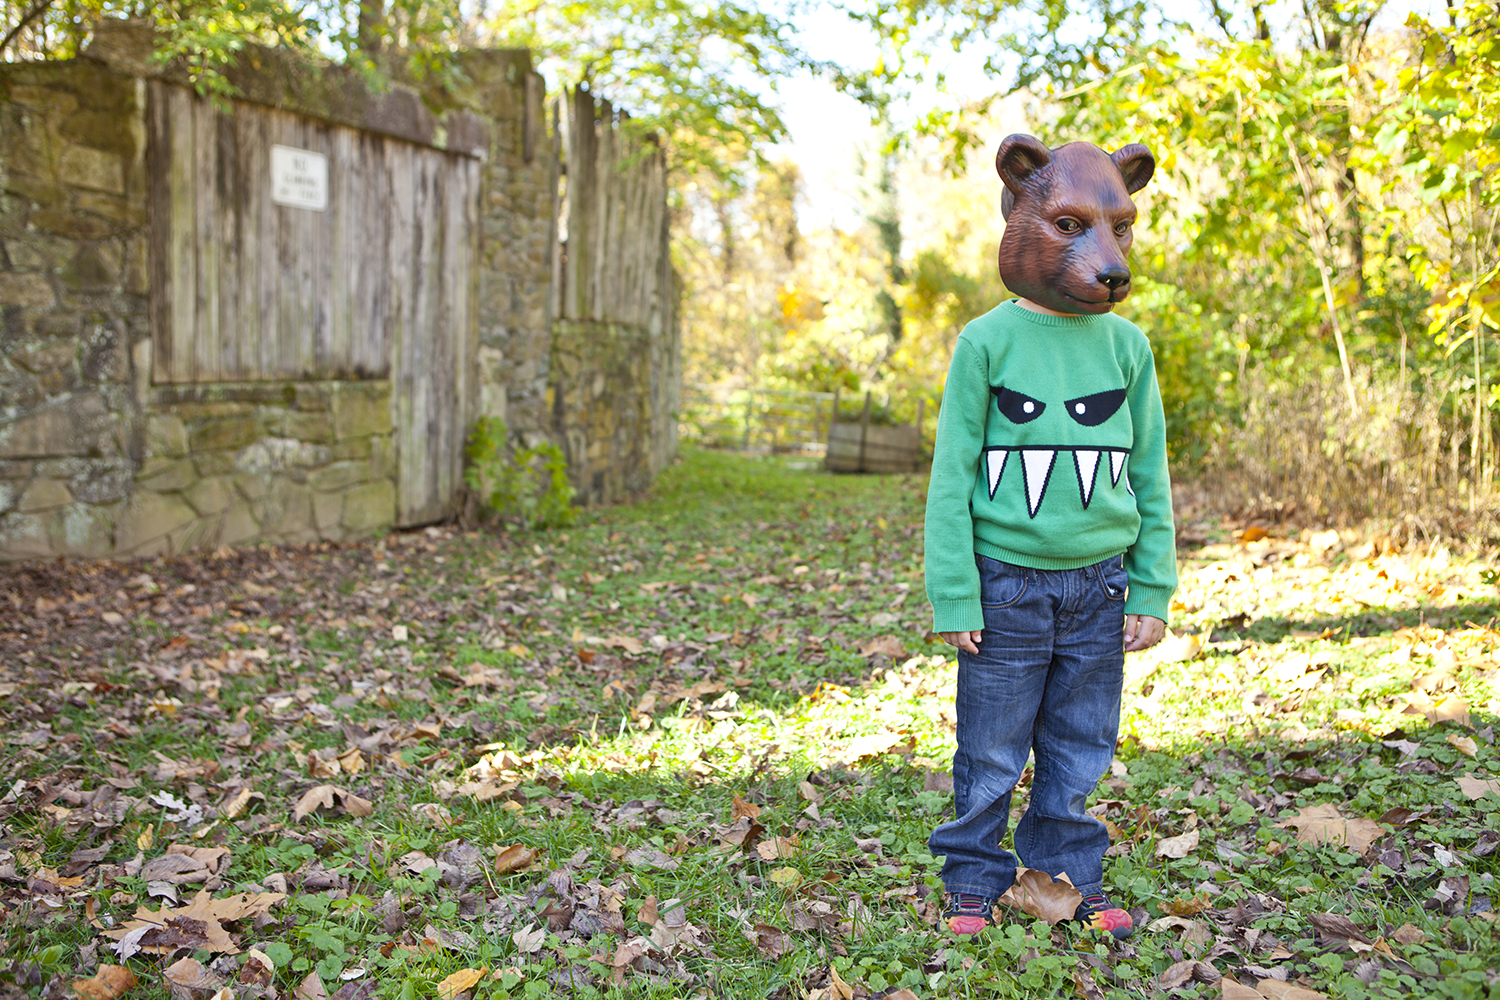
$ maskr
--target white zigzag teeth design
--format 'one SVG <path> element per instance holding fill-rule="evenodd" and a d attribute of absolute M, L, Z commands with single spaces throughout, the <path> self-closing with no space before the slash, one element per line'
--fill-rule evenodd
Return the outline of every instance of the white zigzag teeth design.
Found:
<path fill-rule="evenodd" d="M 1118 451 L 1112 451 L 1110 454 L 1112 486 L 1118 486 L 1118 484 L 1128 456 L 1128 452 Z"/>
<path fill-rule="evenodd" d="M 1075 449 L 1074 454 L 1074 462 L 1079 484 L 1082 503 L 1085 510 L 1089 506 L 1094 486 L 1100 453 L 1095 450 Z"/>
<path fill-rule="evenodd" d="M 1002 477 L 1009 454 L 1009 450 L 990 450 L 985 453 L 990 498 L 993 500 Z"/>
<path fill-rule="evenodd" d="M 1030 517 L 1035 517 L 1045 494 L 1056 457 L 1056 450 L 1025 450 L 1021 452 L 1029 512 Z"/>

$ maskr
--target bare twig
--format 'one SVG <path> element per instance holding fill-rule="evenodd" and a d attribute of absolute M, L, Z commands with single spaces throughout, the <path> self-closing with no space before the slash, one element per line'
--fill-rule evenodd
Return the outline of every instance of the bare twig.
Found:
<path fill-rule="evenodd" d="M 50 8 L 53 0 L 41 0 L 43 1 L 22 16 L 15 26 L 11 28 L 0 42 L 0 53 L 4 52 L 18 35 Z"/>

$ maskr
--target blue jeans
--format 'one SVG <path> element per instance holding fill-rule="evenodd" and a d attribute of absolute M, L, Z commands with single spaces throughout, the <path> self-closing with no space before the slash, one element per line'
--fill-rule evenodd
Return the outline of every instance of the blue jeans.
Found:
<path fill-rule="evenodd" d="M 978 555 L 985 628 L 977 656 L 958 651 L 957 744 L 953 767 L 956 819 L 937 827 L 928 841 L 932 854 L 946 856 L 941 876 L 947 890 L 997 897 L 1013 885 L 1018 858 L 1000 846 L 1007 830 L 1012 792 L 1030 753 L 1036 754 L 1029 806 L 1015 829 L 1014 846 L 1025 865 L 1056 875 L 1065 872 L 1080 889 L 1101 886 L 1108 835 L 1104 825 L 1084 812 L 1086 800 L 1112 762 L 1118 730 L 1123 672 L 1123 605 L 1128 581 L 1120 555 L 1081 569 L 1057 571 L 1026 569 Z"/>

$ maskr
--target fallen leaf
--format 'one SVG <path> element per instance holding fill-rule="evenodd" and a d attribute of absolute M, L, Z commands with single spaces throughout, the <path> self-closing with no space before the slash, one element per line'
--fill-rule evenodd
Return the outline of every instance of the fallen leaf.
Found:
<path fill-rule="evenodd" d="M 1253 988 L 1241 984 L 1229 976 L 1225 976 L 1220 980 L 1222 1000 L 1264 1000 L 1263 995 Z"/>
<path fill-rule="evenodd" d="M 1196 828 L 1178 836 L 1164 839 L 1157 842 L 1155 850 L 1156 856 L 1162 858 L 1180 859 L 1185 857 L 1200 845 L 1201 835 L 1200 831 Z"/>
<path fill-rule="evenodd" d="M 325 784 L 312 787 L 300 797 L 294 809 L 294 820 L 299 821 L 319 809 L 329 809 L 340 808 L 349 815 L 363 817 L 373 814 L 373 804 L 368 800 L 362 798 L 344 789 Z"/>
<path fill-rule="evenodd" d="M 903 659 L 907 656 L 906 647 L 897 636 L 886 634 L 871 640 L 859 649 L 859 655 L 863 657 L 872 657 L 878 655 L 884 655 L 893 660 Z"/>
<path fill-rule="evenodd" d="M 1274 979 L 1264 979 L 1257 984 L 1257 991 L 1267 1000 L 1330 1000 L 1325 994 Z"/>
<path fill-rule="evenodd" d="M 1450 733 L 1447 737 L 1447 742 L 1468 757 L 1473 758 L 1477 756 L 1477 743 L 1473 738 L 1465 736 L 1460 736 Z"/>
<path fill-rule="evenodd" d="M 232 954 L 238 954 L 240 949 L 221 924 L 263 914 L 286 897 L 281 892 L 242 893 L 220 899 L 213 899 L 207 891 L 200 891 L 187 906 L 152 911 L 142 907 L 137 909 L 133 919 L 102 933 L 118 942 L 113 946 L 122 957 L 142 952 L 153 954 L 171 954 L 182 948 Z"/>
<path fill-rule="evenodd" d="M 753 941 L 758 952 L 764 957 L 775 960 L 786 954 L 789 949 L 789 938 L 785 932 L 769 924 L 757 923 L 754 928 L 746 931 L 746 937 Z"/>
<path fill-rule="evenodd" d="M 189 990 L 215 991 L 224 983 L 224 977 L 210 971 L 195 959 L 189 956 L 178 960 L 166 969 L 163 974 L 170 983 Z"/>
<path fill-rule="evenodd" d="M 1165 970 L 1158 974 L 1156 981 L 1158 988 L 1168 990 L 1175 989 L 1185 984 L 1193 978 L 1194 970 L 1197 963 L 1190 959 L 1175 963 Z"/>
<path fill-rule="evenodd" d="M 1450 721 L 1469 728 L 1473 728 L 1469 713 L 1469 703 L 1461 696 L 1455 695 L 1436 701 L 1420 690 L 1415 690 L 1407 694 L 1408 704 L 1401 714 L 1422 716 L 1434 723 Z"/>
<path fill-rule="evenodd" d="M 1359 854 L 1363 854 L 1373 842 L 1385 834 L 1385 830 L 1376 822 L 1363 818 L 1345 819 L 1335 805 L 1329 802 L 1300 808 L 1297 816 L 1274 824 L 1278 829 L 1296 828 L 1298 842 L 1312 846 L 1327 844 L 1344 845 Z"/>
<path fill-rule="evenodd" d="M 1405 923 L 1391 935 L 1391 939 L 1403 946 L 1424 943 L 1427 939 L 1425 932 L 1409 923 Z"/>
<path fill-rule="evenodd" d="M 1179 635 L 1168 630 L 1163 639 L 1158 642 L 1152 658 L 1159 663 L 1168 663 L 1185 662 L 1195 658 L 1201 654 L 1205 646 L 1203 637 L 1185 632 Z"/>
<path fill-rule="evenodd" d="M 522 952 L 530 954 L 535 953 L 540 950 L 546 940 L 547 932 L 544 927 L 536 926 L 516 930 L 512 936 L 513 944 Z"/>
<path fill-rule="evenodd" d="M 436 985 L 437 992 L 441 1000 L 449 1000 L 477 984 L 488 972 L 488 966 L 477 969 L 465 968 L 451 974 Z"/>
<path fill-rule="evenodd" d="M 797 869 L 790 867 L 781 867 L 771 871 L 769 877 L 773 883 L 781 886 L 790 887 L 800 884 L 803 877 Z"/>
<path fill-rule="evenodd" d="M 769 862 L 793 857 L 797 851 L 797 845 L 784 837 L 779 836 L 760 842 L 756 848 L 756 852 L 762 860 Z"/>
<path fill-rule="evenodd" d="M 319 974 L 314 970 L 294 989 L 293 994 L 295 1000 L 328 1000 L 327 990 Z"/>
<path fill-rule="evenodd" d="M 1022 867 L 1017 869 L 1016 881 L 999 900 L 1000 904 L 1016 909 L 1054 925 L 1062 921 L 1071 919 L 1082 901 L 1082 896 L 1065 877 L 1056 879 L 1046 872 Z"/>
<path fill-rule="evenodd" d="M 757 818 L 761 813 L 761 807 L 734 794 L 731 804 L 731 821 L 737 820 L 742 817 Z"/>
<path fill-rule="evenodd" d="M 115 1000 L 137 984 L 138 980 L 133 972 L 122 966 L 107 964 L 101 964 L 92 978 L 73 981 L 72 986 L 75 992 L 84 1000 Z"/>
<path fill-rule="evenodd" d="M 1500 796 L 1500 780 L 1494 779 L 1478 779 L 1466 773 L 1455 780 L 1463 794 L 1470 800 L 1478 800 L 1488 793 Z"/>
<path fill-rule="evenodd" d="M 830 963 L 829 970 L 829 978 L 830 982 L 829 993 L 829 1000 L 854 1000 L 854 990 L 848 983 L 843 980 L 835 966 Z"/>
<path fill-rule="evenodd" d="M 502 846 L 497 844 L 492 849 L 495 855 L 495 874 L 504 875 L 526 870 L 537 858 L 538 852 L 519 844 L 514 844 Z"/>

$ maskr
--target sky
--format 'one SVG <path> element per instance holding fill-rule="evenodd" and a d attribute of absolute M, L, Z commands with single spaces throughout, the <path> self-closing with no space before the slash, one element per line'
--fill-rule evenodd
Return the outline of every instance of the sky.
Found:
<path fill-rule="evenodd" d="M 799 213 L 799 226 L 805 233 L 832 226 L 848 231 L 858 226 L 860 219 L 856 165 L 860 148 L 871 149 L 877 140 L 867 112 L 858 102 L 838 92 L 830 83 L 805 74 L 781 85 L 779 96 L 790 138 L 771 152 L 801 165 L 805 186 Z M 847 66 L 871 65 L 877 52 L 869 36 L 839 13 L 820 6 L 818 10 L 796 17 L 800 38 L 815 58 L 831 59 Z M 919 106 L 976 99 L 996 92 L 998 83 L 984 74 L 977 59 L 966 60 L 958 53 L 947 66 L 951 95 L 943 95 L 930 88 L 918 92 L 915 103 Z M 1393 0 L 1381 15 L 1376 27 L 1395 28 L 1413 11 L 1432 18 L 1444 10 L 1444 0 Z M 1016 111 L 1001 108 L 995 143 L 1007 133 L 1026 130 L 1026 124 Z"/>

